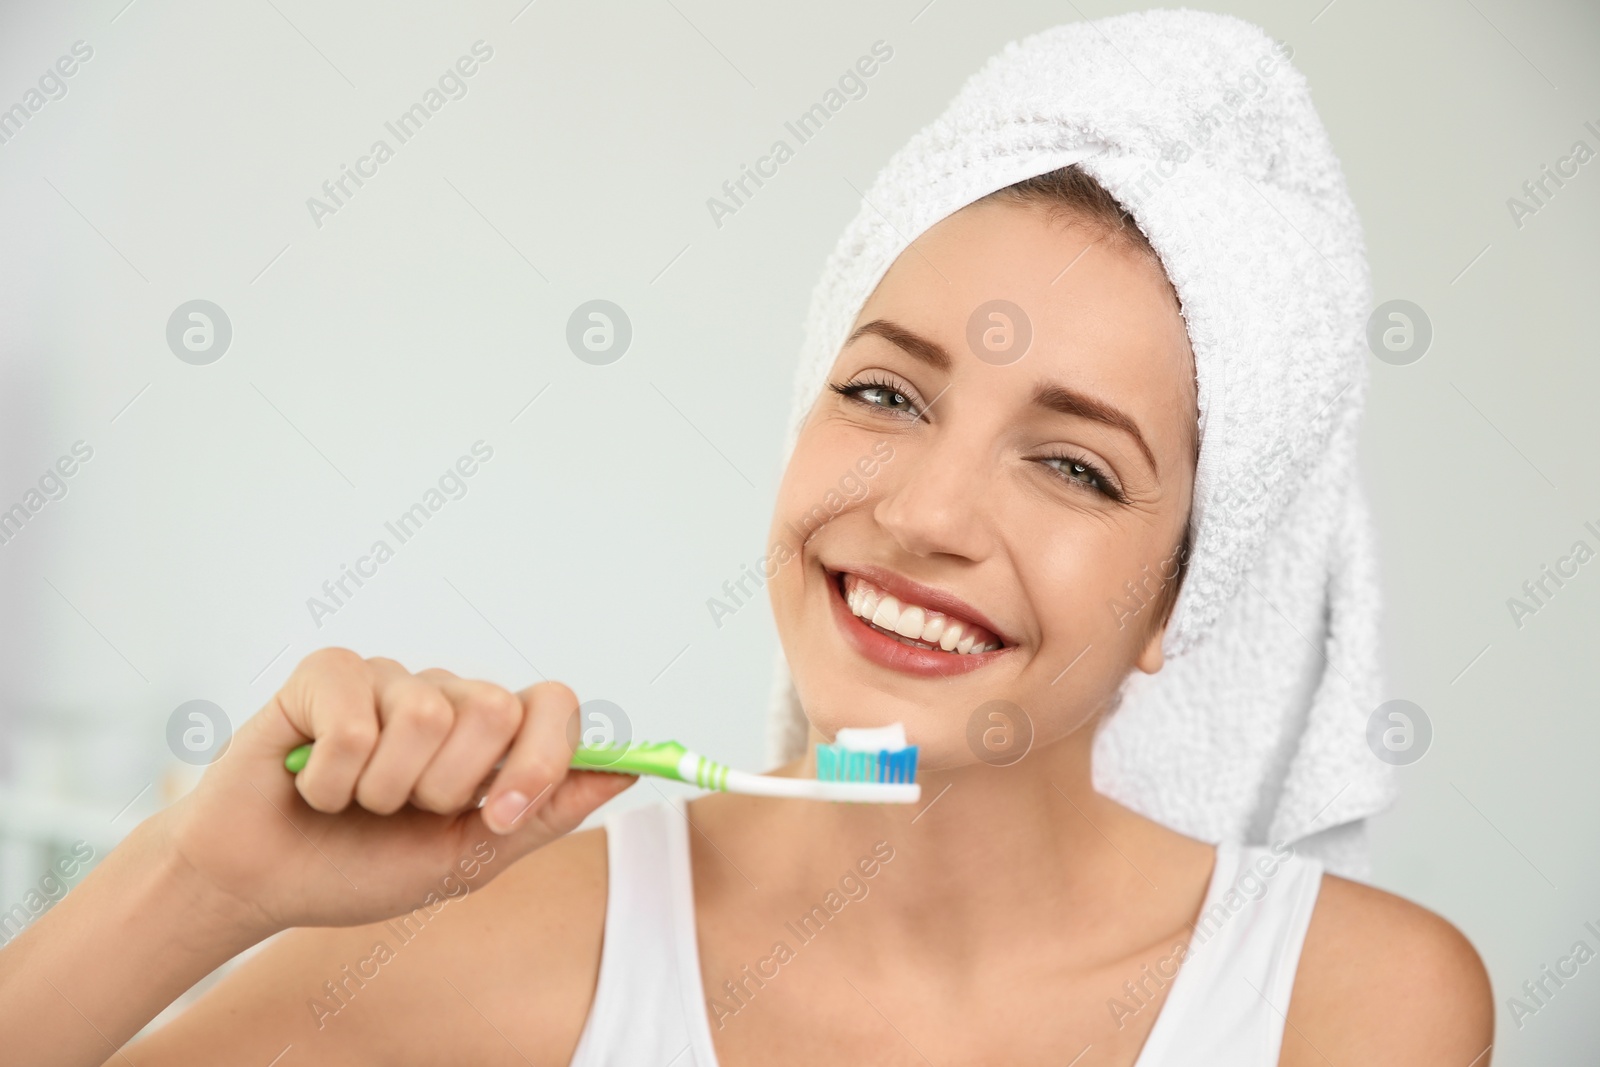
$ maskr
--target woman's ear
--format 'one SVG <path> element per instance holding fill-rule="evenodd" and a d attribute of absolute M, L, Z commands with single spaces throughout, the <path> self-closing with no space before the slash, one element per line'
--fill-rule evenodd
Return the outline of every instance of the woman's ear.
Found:
<path fill-rule="evenodd" d="M 1162 644 L 1166 627 L 1166 616 L 1169 612 L 1163 615 L 1161 625 L 1155 628 L 1152 634 L 1147 638 L 1147 642 L 1136 661 L 1138 668 L 1149 674 L 1155 674 L 1161 669 L 1164 663 Z"/>
<path fill-rule="evenodd" d="M 1179 562 L 1178 570 L 1164 585 L 1160 594 L 1160 612 L 1151 634 L 1147 635 L 1146 643 L 1135 664 L 1148 674 L 1157 673 L 1164 664 L 1164 653 L 1161 646 L 1179 595 L 1188 560 L 1190 541 L 1187 532 L 1176 553 L 1168 559 L 1176 558 Z M 1160 573 L 1165 579 L 1166 573 L 1164 565 Z"/>
<path fill-rule="evenodd" d="M 1138 668 L 1149 674 L 1157 673 L 1164 664 L 1164 654 L 1162 647 L 1165 632 L 1176 604 L 1178 587 L 1175 583 L 1170 583 L 1163 589 L 1161 608 L 1157 623 L 1148 637 L 1145 645 L 1136 661 Z"/>

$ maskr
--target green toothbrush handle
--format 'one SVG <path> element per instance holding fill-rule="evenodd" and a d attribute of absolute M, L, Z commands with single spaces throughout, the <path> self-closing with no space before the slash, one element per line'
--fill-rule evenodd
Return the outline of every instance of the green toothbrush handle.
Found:
<path fill-rule="evenodd" d="M 686 781 L 681 772 L 681 765 L 687 750 L 677 741 L 644 743 L 581 745 L 575 750 L 570 765 L 575 768 L 622 773 L 640 774 L 682 781 Z"/>
<path fill-rule="evenodd" d="M 309 742 L 292 749 L 286 756 L 284 762 L 286 769 L 295 774 L 303 770 L 310 756 L 313 745 Z"/>
<path fill-rule="evenodd" d="M 641 774 L 684 781 L 679 768 L 687 751 L 680 743 L 669 741 L 657 743 L 582 745 L 575 750 L 570 764 L 573 768 L 621 773 Z M 309 758 L 314 743 L 307 742 L 293 749 L 285 756 L 284 765 L 287 770 L 296 774 L 303 770 Z"/>

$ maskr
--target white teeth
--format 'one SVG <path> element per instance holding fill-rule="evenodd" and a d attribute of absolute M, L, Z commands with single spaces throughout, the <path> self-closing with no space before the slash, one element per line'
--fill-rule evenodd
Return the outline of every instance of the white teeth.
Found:
<path fill-rule="evenodd" d="M 925 614 L 923 608 L 916 606 L 903 607 L 894 628 L 895 632 L 905 637 L 920 641 L 925 622 Z"/>
<path fill-rule="evenodd" d="M 905 604 L 862 579 L 849 574 L 845 580 L 845 600 L 852 613 L 882 630 L 950 652 L 963 655 L 995 651 L 1003 646 L 996 641 L 980 643 L 976 633 L 969 633 L 963 623 L 931 609 Z"/>

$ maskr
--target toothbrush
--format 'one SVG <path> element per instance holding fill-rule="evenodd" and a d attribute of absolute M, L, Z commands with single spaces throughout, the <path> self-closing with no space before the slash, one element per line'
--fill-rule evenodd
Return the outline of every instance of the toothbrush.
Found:
<path fill-rule="evenodd" d="M 915 778 L 918 748 L 906 744 L 902 725 L 898 724 L 878 729 L 840 729 L 833 744 L 817 744 L 817 779 L 760 775 L 733 769 L 690 751 L 678 742 L 579 745 L 570 761 L 573 768 L 616 773 L 639 774 L 686 782 L 706 789 L 761 796 L 846 802 L 911 804 L 920 801 L 921 789 Z M 283 763 L 291 773 L 300 773 L 310 756 L 312 742 L 290 750 Z"/>

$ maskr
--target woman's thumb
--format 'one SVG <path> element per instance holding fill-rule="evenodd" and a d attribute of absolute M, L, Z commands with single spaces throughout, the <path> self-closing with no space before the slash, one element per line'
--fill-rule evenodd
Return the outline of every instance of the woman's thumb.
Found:
<path fill-rule="evenodd" d="M 534 850 L 574 830 L 582 821 L 606 802 L 626 790 L 639 778 L 635 775 L 574 769 L 570 771 L 541 803 L 539 797 L 530 803 L 528 812 L 506 834 L 496 834 L 485 825 L 481 808 L 475 813 L 476 829 L 493 841 L 502 841 L 517 856 Z"/>

